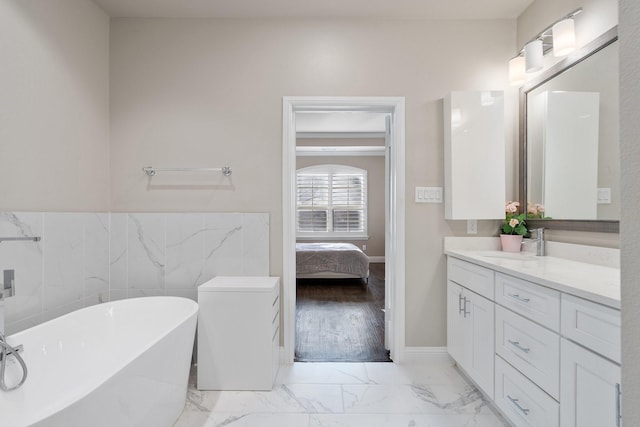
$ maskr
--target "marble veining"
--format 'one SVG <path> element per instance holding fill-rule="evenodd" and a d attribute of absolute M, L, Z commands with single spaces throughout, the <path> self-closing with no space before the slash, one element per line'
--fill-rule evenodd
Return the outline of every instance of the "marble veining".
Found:
<path fill-rule="evenodd" d="M 195 388 L 195 381 L 191 381 L 185 408 L 175 427 L 259 426 L 298 427 L 379 427 L 397 426 L 424 427 L 503 427 L 508 425 L 501 417 L 493 412 L 478 390 L 466 382 L 453 366 L 444 363 L 399 365 L 391 363 L 303 363 L 296 363 L 290 366 L 282 366 L 273 390 L 269 392 L 259 391 L 200 391 Z"/>
<path fill-rule="evenodd" d="M 218 242 L 214 243 L 213 247 L 209 249 L 205 255 L 206 260 L 212 259 L 218 250 L 223 247 L 228 240 L 233 236 L 241 232 L 242 228 L 240 225 L 230 230 L 226 231 L 222 238 Z M 214 231 L 215 229 L 210 228 L 204 231 Z"/>
<path fill-rule="evenodd" d="M 114 213 L 0 212 L 0 236 L 15 237 L 41 236 L 41 242 L 0 242 L 0 270 L 12 269 L 16 270 L 16 295 L 5 302 L 6 331 L 14 333 L 74 310 L 107 301 L 141 296 L 168 295 L 197 299 L 197 286 L 217 275 L 269 275 L 269 213 Z"/>
<path fill-rule="evenodd" d="M 42 237 L 42 214 L 34 213 L 17 214 L 13 212 L 0 212 L 0 230 L 3 237 Z M 32 242 L 34 247 L 42 254 L 42 248 L 40 242 Z M 32 224 L 28 223 L 31 219 Z M 34 223 L 38 220 L 38 224 Z M 26 216 L 28 218 L 22 218 Z"/>
<path fill-rule="evenodd" d="M 162 271 L 164 268 L 164 262 L 160 260 L 161 256 L 160 252 L 161 250 L 161 245 L 155 241 L 151 235 L 145 232 L 140 219 L 134 215 L 130 215 L 129 217 L 136 229 L 138 240 L 148 259 L 158 270 Z"/>

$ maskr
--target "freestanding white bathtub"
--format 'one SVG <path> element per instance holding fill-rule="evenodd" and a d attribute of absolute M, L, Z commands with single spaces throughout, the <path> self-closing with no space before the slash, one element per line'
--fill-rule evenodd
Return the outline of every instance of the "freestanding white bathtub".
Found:
<path fill-rule="evenodd" d="M 24 344 L 23 356 L 28 368 L 28 378 L 22 388 L 9 392 L 0 392 L 0 426 L 20 427 L 25 426 L 85 427 L 90 426 L 146 426 L 153 427 L 172 426 L 181 413 L 185 402 L 197 317 L 198 304 L 188 299 L 173 297 L 144 297 L 111 302 L 82 309 L 8 337 L 7 342 L 12 345 Z M 10 358 L 7 377 L 18 377 L 19 366 Z"/>

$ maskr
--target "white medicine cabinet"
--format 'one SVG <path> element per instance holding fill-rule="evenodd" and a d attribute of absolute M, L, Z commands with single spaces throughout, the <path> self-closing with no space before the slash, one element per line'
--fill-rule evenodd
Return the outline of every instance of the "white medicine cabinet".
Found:
<path fill-rule="evenodd" d="M 505 189 L 505 146 L 504 93 L 500 91 L 456 91 L 451 93 L 444 99 L 444 127 L 445 219 L 453 220 L 476 219 L 504 219 Z"/>

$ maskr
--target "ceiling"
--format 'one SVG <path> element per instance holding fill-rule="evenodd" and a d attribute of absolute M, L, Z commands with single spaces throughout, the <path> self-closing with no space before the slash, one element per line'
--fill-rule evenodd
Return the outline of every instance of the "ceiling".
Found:
<path fill-rule="evenodd" d="M 512 19 L 517 17 L 535 0 L 93 0 L 99 5 L 112 17 L 159 18 L 401 18 L 424 19 Z"/>

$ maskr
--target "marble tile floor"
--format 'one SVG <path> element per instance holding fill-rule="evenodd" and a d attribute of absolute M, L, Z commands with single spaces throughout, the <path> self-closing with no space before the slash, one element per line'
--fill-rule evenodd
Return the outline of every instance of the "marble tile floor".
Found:
<path fill-rule="evenodd" d="M 420 364 L 398 365 L 391 363 L 295 363 L 290 366 L 281 366 L 273 391 L 266 392 L 246 391 L 200 391 L 195 388 L 195 377 L 191 379 L 184 411 L 173 427 L 382 427 L 502 427 L 510 425 L 493 412 L 476 388 L 468 383 L 453 366 L 445 364 Z"/>

